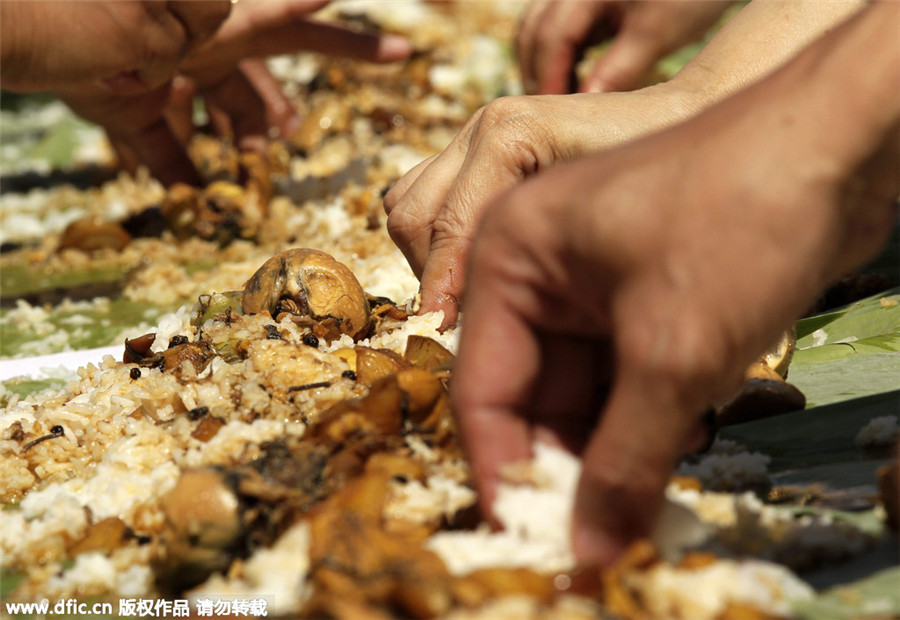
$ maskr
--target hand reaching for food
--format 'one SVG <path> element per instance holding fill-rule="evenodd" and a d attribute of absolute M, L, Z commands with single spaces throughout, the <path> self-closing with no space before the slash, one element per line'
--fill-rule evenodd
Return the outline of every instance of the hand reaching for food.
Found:
<path fill-rule="evenodd" d="M 463 328 L 451 392 L 483 506 L 490 508 L 504 464 L 528 459 L 534 441 L 564 446 L 584 459 L 574 513 L 574 548 L 584 561 L 612 562 L 628 542 L 651 532 L 669 476 L 689 443 L 705 408 L 736 390 L 746 367 L 800 314 L 829 282 L 871 258 L 886 240 L 897 214 L 900 107 L 893 95 L 899 46 L 886 44 L 874 55 L 868 42 L 881 39 L 900 15 L 895 3 L 879 3 L 818 41 L 778 73 L 685 123 L 608 152 L 554 168 L 519 186 L 487 209 L 473 245 Z M 871 59 L 865 77 L 857 70 L 859 58 Z M 867 92 L 863 106 L 857 93 Z"/>
<path fill-rule="evenodd" d="M 191 117 L 194 94 L 201 94 L 218 131 L 231 135 L 244 148 L 261 148 L 271 126 L 288 133 L 298 122 L 284 93 L 261 62 L 249 60 L 303 49 L 376 62 L 388 62 L 405 58 L 412 51 L 408 42 L 400 37 L 359 32 L 309 19 L 309 15 L 329 2 L 325 0 L 279 0 L 274 2 L 233 4 L 225 0 L 159 2 L 129 1 L 3 3 L 3 87 L 15 91 L 51 90 L 81 116 L 104 127 L 115 149 L 127 164 L 145 164 L 162 183 L 197 183 L 201 180 L 186 154 L 184 143 L 193 131 Z"/>
<path fill-rule="evenodd" d="M 602 92 L 625 91 L 640 87 L 660 59 L 682 47 L 699 39 L 709 30 L 733 2 L 729 1 L 642 1 L 638 2 L 601 0 L 534 0 L 525 10 L 516 39 L 519 64 L 525 90 L 529 94 L 564 94 L 570 92 Z M 579 84 L 575 75 L 576 67 L 587 47 L 609 40 L 613 41 L 605 54 L 592 64 L 587 75 Z"/>
<path fill-rule="evenodd" d="M 780 66 L 811 41 L 858 10 L 865 3 L 853 0 L 822 5 L 804 2 L 750 3 L 672 80 L 633 92 L 499 98 L 475 113 L 443 153 L 424 161 L 401 178 L 385 197 L 389 231 L 421 281 L 422 311 L 443 310 L 447 324 L 455 322 L 465 278 L 466 256 L 486 204 L 523 180 L 556 164 L 609 148 L 687 119 Z"/>

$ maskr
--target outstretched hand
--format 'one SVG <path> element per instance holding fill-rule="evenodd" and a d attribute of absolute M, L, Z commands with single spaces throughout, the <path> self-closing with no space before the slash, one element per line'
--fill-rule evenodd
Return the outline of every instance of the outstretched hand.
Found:
<path fill-rule="evenodd" d="M 412 51 L 408 42 L 398 36 L 361 33 L 309 19 L 309 14 L 327 4 L 327 0 L 283 0 L 232 4 L 217 0 L 177 0 L 168 2 L 126 0 L 115 2 L 79 2 L 3 3 L 4 24 L 17 23 L 14 34 L 4 28 L 4 88 L 23 91 L 53 90 L 78 114 L 104 127 L 116 149 L 129 161 L 146 164 L 154 176 L 164 183 L 200 181 L 183 146 L 193 130 L 191 119 L 193 95 L 201 93 L 220 131 L 229 132 L 243 148 L 260 148 L 268 137 L 270 126 L 289 133 L 298 121 L 287 98 L 259 58 L 303 49 L 376 62 L 388 62 L 405 58 Z"/>
<path fill-rule="evenodd" d="M 390 234 L 404 253 L 421 284 L 421 311 L 443 310 L 446 324 L 455 321 L 463 289 L 466 256 L 483 210 L 490 200 L 528 177 L 557 163 L 567 161 L 614 145 L 672 123 L 688 114 L 690 109 L 678 84 L 668 83 L 632 93 L 528 97 L 507 97 L 495 100 L 475 113 L 444 152 L 426 160 L 410 171 L 394 185 L 384 200 Z"/>
<path fill-rule="evenodd" d="M 533 0 L 524 13 L 516 39 L 519 64 L 526 94 L 562 94 L 570 92 L 608 92 L 632 90 L 641 86 L 658 61 L 680 48 L 701 38 L 733 2 L 729 1 L 665 0 L 628 1 L 614 0 Z M 575 70 L 586 49 L 610 39 L 612 43 L 604 55 L 593 64 L 584 80 L 579 85 L 575 78 Z"/>
<path fill-rule="evenodd" d="M 846 54 L 821 59 L 844 41 L 832 36 L 779 73 L 684 124 L 601 155 L 559 166 L 519 185 L 487 210 L 472 250 L 463 326 L 452 388 L 453 400 L 483 506 L 489 511 L 504 464 L 529 458 L 534 440 L 565 446 L 584 459 L 574 512 L 574 549 L 583 561 L 611 562 L 631 539 L 650 533 L 670 474 L 691 440 L 703 410 L 739 385 L 743 369 L 801 313 L 829 281 L 871 257 L 885 241 L 896 214 L 896 198 L 900 189 L 900 107 L 889 98 L 896 81 L 896 52 L 870 74 L 867 109 L 858 109 L 858 94 L 842 95 L 848 75 L 859 71 L 852 58 L 871 53 L 868 44 L 894 27 L 900 14 L 892 6 L 894 24 L 880 25 L 874 14 Z M 810 104 L 809 92 L 819 93 L 829 105 Z"/>

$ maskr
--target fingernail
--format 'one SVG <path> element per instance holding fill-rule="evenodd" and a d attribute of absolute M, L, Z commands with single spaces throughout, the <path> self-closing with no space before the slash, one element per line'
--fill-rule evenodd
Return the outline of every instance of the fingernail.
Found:
<path fill-rule="evenodd" d="M 384 60 L 398 60 L 407 57 L 412 54 L 413 50 L 412 46 L 409 40 L 404 37 L 389 34 L 382 36 L 379 46 L 379 56 Z"/>
<path fill-rule="evenodd" d="M 284 137 L 287 138 L 291 136 L 296 132 L 302 127 L 302 121 L 299 116 L 298 116 L 292 112 L 290 117 L 286 120 L 284 124 L 285 128 L 284 130 L 285 134 Z"/>
<path fill-rule="evenodd" d="M 147 86 L 141 78 L 140 73 L 136 71 L 123 71 L 109 78 L 103 79 L 100 83 L 114 93 L 122 95 L 128 95 L 142 92 L 147 90 Z"/>
<path fill-rule="evenodd" d="M 267 141 L 265 137 L 261 135 L 249 135 L 241 138 L 238 145 L 240 151 L 248 151 L 264 153 L 266 149 Z"/>
<path fill-rule="evenodd" d="M 618 541 L 608 536 L 603 532 L 594 528 L 585 526 L 577 526 L 573 538 L 574 552 L 579 562 L 588 563 L 598 563 L 604 566 L 609 566 L 624 552 L 625 546 Z"/>

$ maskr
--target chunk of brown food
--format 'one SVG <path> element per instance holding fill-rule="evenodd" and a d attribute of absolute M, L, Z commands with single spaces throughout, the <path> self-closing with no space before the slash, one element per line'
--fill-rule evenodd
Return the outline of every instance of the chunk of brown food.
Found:
<path fill-rule="evenodd" d="M 880 500 L 885 510 L 885 519 L 887 524 L 893 532 L 900 533 L 900 461 L 895 460 L 893 463 L 880 467 L 877 472 L 879 492 Z"/>
<path fill-rule="evenodd" d="M 748 367 L 745 373 L 745 382 L 733 399 L 716 410 L 716 427 L 721 427 L 783 414 L 788 412 L 802 410 L 806 404 L 805 396 L 798 388 L 786 381 L 788 370 L 795 346 L 796 336 L 794 329 L 790 329 L 783 334 L 781 339 L 767 352 Z"/>
<path fill-rule="evenodd" d="M 162 371 L 174 373 L 179 377 L 186 370 L 185 363 L 196 374 L 201 373 L 212 359 L 218 354 L 209 342 L 202 339 L 172 346 L 161 352 L 152 352 L 151 347 L 155 339 L 155 334 L 150 333 L 131 339 L 126 339 L 123 359 L 124 363 L 135 363 L 142 367 L 149 368 L 157 368 Z"/>
<path fill-rule="evenodd" d="M 131 237 L 119 223 L 105 221 L 95 217 L 90 217 L 77 220 L 69 224 L 63 232 L 59 244 L 59 250 L 72 249 L 79 250 L 88 253 L 105 249 L 120 251 L 131 242 Z"/>
<path fill-rule="evenodd" d="M 229 181 L 216 181 L 204 190 L 181 184 L 175 184 L 168 190 L 162 205 L 162 214 L 168 229 L 180 240 L 196 237 L 215 242 L 224 246 L 236 239 L 254 239 L 267 207 L 261 196 Z"/>
<path fill-rule="evenodd" d="M 243 531 L 238 497 L 214 468 L 184 471 L 174 489 L 162 499 L 161 504 L 165 519 L 165 525 L 157 546 L 154 564 L 159 584 L 165 591 L 177 591 L 200 583 L 212 573 L 225 570 L 232 561 L 234 552 L 240 544 Z"/>
<path fill-rule="evenodd" d="M 281 253 L 266 261 L 249 280 L 244 289 L 242 300 L 242 310 L 248 314 L 266 312 L 277 319 L 285 312 L 298 318 L 298 322 L 309 322 L 316 336 L 330 341 L 345 333 L 356 340 L 367 337 L 371 328 L 369 308 L 363 289 L 351 271 L 327 253 L 310 249 L 293 249 Z"/>

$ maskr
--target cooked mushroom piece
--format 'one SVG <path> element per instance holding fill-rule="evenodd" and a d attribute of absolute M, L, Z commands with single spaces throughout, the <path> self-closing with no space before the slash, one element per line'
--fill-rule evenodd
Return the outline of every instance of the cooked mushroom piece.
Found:
<path fill-rule="evenodd" d="M 224 246 L 238 238 L 251 239 L 255 237 L 263 213 L 259 198 L 252 196 L 241 186 L 227 181 L 216 181 L 204 190 L 177 183 L 169 189 L 162 203 L 161 212 L 167 227 L 177 239 L 183 240 L 192 237 L 197 237 L 216 242 Z"/>
<path fill-rule="evenodd" d="M 796 329 L 793 327 L 784 332 L 779 340 L 760 360 L 769 368 L 776 373 L 783 379 L 787 378 L 789 366 L 792 359 L 794 350 L 796 345 Z"/>
<path fill-rule="evenodd" d="M 233 559 L 235 549 L 239 546 L 243 531 L 239 512 L 240 504 L 236 495 L 215 468 L 202 468 L 183 472 L 174 488 L 162 500 L 161 505 L 165 518 L 165 525 L 160 537 L 155 560 L 157 579 L 164 588 L 180 591 L 204 581 L 213 572 L 225 570 Z"/>
<path fill-rule="evenodd" d="M 344 333 L 357 340 L 368 335 L 371 323 L 368 304 L 363 289 L 349 268 L 326 253 L 311 249 L 291 249 L 276 255 L 265 262 L 249 280 L 245 286 L 242 299 L 242 310 L 248 314 L 268 312 L 277 319 L 281 313 L 286 312 L 296 316 L 311 319 L 316 326 L 313 333 L 330 341 Z"/>
<path fill-rule="evenodd" d="M 95 217 L 89 217 L 76 220 L 69 224 L 63 232 L 60 241 L 59 250 L 73 249 L 85 252 L 91 252 L 104 249 L 109 249 L 118 252 L 131 242 L 131 237 L 120 224 L 103 220 Z"/>
<path fill-rule="evenodd" d="M 756 361 L 749 366 L 745 372 L 745 382 L 736 396 L 730 401 L 716 410 L 716 426 L 720 427 L 782 414 L 803 409 L 806 403 L 805 396 L 797 387 L 785 381 L 796 341 L 796 334 L 793 328 L 784 333 L 778 343 Z"/>

